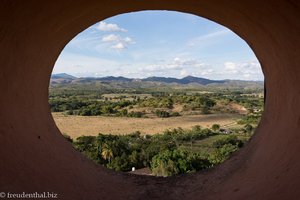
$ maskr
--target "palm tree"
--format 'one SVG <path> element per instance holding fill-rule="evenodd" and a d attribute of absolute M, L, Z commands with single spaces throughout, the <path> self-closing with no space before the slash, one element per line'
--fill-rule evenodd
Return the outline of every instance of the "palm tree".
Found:
<path fill-rule="evenodd" d="M 101 154 L 103 158 L 103 159 L 108 160 L 109 164 L 110 163 L 112 158 L 113 158 L 113 153 L 112 149 L 108 144 L 104 144 L 102 147 L 102 151 Z"/>

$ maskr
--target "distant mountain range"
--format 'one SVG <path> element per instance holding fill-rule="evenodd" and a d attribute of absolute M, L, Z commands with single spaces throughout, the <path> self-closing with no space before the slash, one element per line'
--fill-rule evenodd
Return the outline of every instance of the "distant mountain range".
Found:
<path fill-rule="evenodd" d="M 68 74 L 64 73 L 58 74 L 52 74 L 50 82 L 52 86 L 63 85 L 69 84 L 72 85 L 84 84 L 85 85 L 108 85 L 118 87 L 123 87 L 128 88 L 133 87 L 131 88 L 139 87 L 143 88 L 159 86 L 212 86 L 216 87 L 220 86 L 224 87 L 253 88 L 263 88 L 263 81 L 255 81 L 233 80 L 212 80 L 204 78 L 189 76 L 180 79 L 176 78 L 166 77 L 154 77 L 156 76 L 145 78 L 140 79 L 134 78 L 128 78 L 120 76 L 116 77 L 112 76 L 102 77 L 88 77 L 78 78 Z"/>
<path fill-rule="evenodd" d="M 57 74 L 53 74 L 51 75 L 51 79 L 71 79 L 69 80 L 73 79 L 76 79 L 77 77 L 64 73 L 61 73 Z"/>

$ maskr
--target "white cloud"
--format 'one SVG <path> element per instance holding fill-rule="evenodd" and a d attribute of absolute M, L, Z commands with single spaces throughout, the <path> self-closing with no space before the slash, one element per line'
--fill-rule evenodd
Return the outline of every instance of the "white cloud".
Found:
<path fill-rule="evenodd" d="M 198 60 L 194 59 L 182 59 L 178 57 L 175 57 L 173 61 L 167 64 L 167 68 L 172 69 L 179 69 L 179 70 L 183 68 L 189 67 L 190 68 L 197 68 L 206 66 L 206 64 Z"/>
<path fill-rule="evenodd" d="M 239 68 L 240 68 L 242 67 L 238 66 L 238 64 L 231 62 L 226 62 L 224 63 L 225 69 L 226 72 L 231 74 L 235 74 L 239 73 L 238 67 Z"/>
<path fill-rule="evenodd" d="M 224 63 L 225 69 L 225 70 L 229 71 L 236 70 L 237 66 L 237 64 L 232 62 L 226 62 Z"/>
<path fill-rule="evenodd" d="M 188 71 L 184 69 L 180 71 L 180 76 L 184 77 L 189 75 Z"/>
<path fill-rule="evenodd" d="M 176 57 L 175 59 L 174 57 L 174 62 L 177 63 L 178 63 L 182 60 L 180 58 Z"/>
<path fill-rule="evenodd" d="M 209 65 L 206 65 L 206 64 L 195 59 L 184 59 L 177 57 L 173 58 L 175 59 L 167 60 L 158 60 L 157 63 L 152 64 L 144 65 L 144 67 L 140 67 L 139 70 L 142 73 L 146 73 L 144 74 L 151 73 L 158 73 L 164 76 L 170 76 L 171 74 L 183 76 L 187 75 L 187 69 L 191 70 L 192 71 L 198 71 L 200 67 L 201 69 Z"/>
<path fill-rule="evenodd" d="M 112 24 L 101 21 L 97 27 L 98 30 L 102 31 L 117 32 L 126 32 L 127 30 L 120 27 L 116 24 Z"/>
<path fill-rule="evenodd" d="M 103 36 L 102 39 L 103 42 L 115 42 L 120 40 L 120 37 L 119 36 L 114 34 L 110 34 L 110 35 Z"/>
<path fill-rule="evenodd" d="M 245 79 L 249 80 L 256 79 L 254 80 L 261 79 L 262 79 L 262 74 L 261 67 L 258 61 L 250 61 L 241 63 L 229 62 L 225 62 L 224 65 L 224 74 L 233 75 L 235 76 L 235 79 Z"/>
<path fill-rule="evenodd" d="M 121 42 L 118 43 L 112 46 L 113 49 L 121 50 L 126 48 L 126 46 Z"/>
<path fill-rule="evenodd" d="M 212 69 L 208 69 L 204 70 L 201 70 L 200 73 L 201 76 L 205 76 L 213 74 L 214 70 Z"/>
<path fill-rule="evenodd" d="M 132 43 L 133 41 L 130 37 L 126 37 L 125 36 L 124 41 L 128 43 Z"/>
<path fill-rule="evenodd" d="M 143 73 L 144 72 L 163 72 L 165 69 L 166 68 L 162 65 L 157 64 L 153 64 L 151 65 L 146 65 L 145 67 L 141 67 L 140 66 L 139 71 Z"/>
<path fill-rule="evenodd" d="M 127 46 L 134 43 L 132 38 L 128 37 L 126 37 L 124 38 L 118 35 L 112 34 L 108 35 L 106 35 L 102 37 L 102 40 L 103 42 L 112 43 L 111 48 L 115 49 L 120 50 L 127 48 Z"/>

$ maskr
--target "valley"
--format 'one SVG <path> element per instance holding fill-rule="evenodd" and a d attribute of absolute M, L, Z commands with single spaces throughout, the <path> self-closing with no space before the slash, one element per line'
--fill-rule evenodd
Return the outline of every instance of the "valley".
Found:
<path fill-rule="evenodd" d="M 254 133 L 263 112 L 263 83 L 258 81 L 211 80 L 202 78 L 189 76 L 181 79 L 161 77 L 151 77 L 143 79 L 132 79 L 124 77 L 77 78 L 67 74 L 52 75 L 49 91 L 49 105 L 56 124 L 67 141 L 71 142 L 73 147 L 91 160 L 108 168 L 118 171 L 129 172 L 133 169 L 150 172 L 146 175 L 168 176 L 193 172 L 211 168 L 225 161 L 233 153 L 246 144 Z"/>

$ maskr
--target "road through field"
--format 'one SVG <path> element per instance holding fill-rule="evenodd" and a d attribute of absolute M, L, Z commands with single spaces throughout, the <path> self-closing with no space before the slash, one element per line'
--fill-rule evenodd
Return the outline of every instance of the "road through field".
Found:
<path fill-rule="evenodd" d="M 65 115 L 61 113 L 52 113 L 54 119 L 57 125 L 61 132 L 66 134 L 74 138 L 84 135 L 98 135 L 98 133 L 109 134 L 127 134 L 131 133 L 135 131 L 139 131 L 145 134 L 151 134 L 160 133 L 167 129 L 180 127 L 185 128 L 191 128 L 192 126 L 199 125 L 203 127 L 211 127 L 211 125 L 216 123 L 222 126 L 235 123 L 241 116 L 237 114 L 220 114 L 198 115 L 189 115 L 176 117 L 166 118 L 139 118 L 117 117 L 93 116 L 79 116 Z"/>

